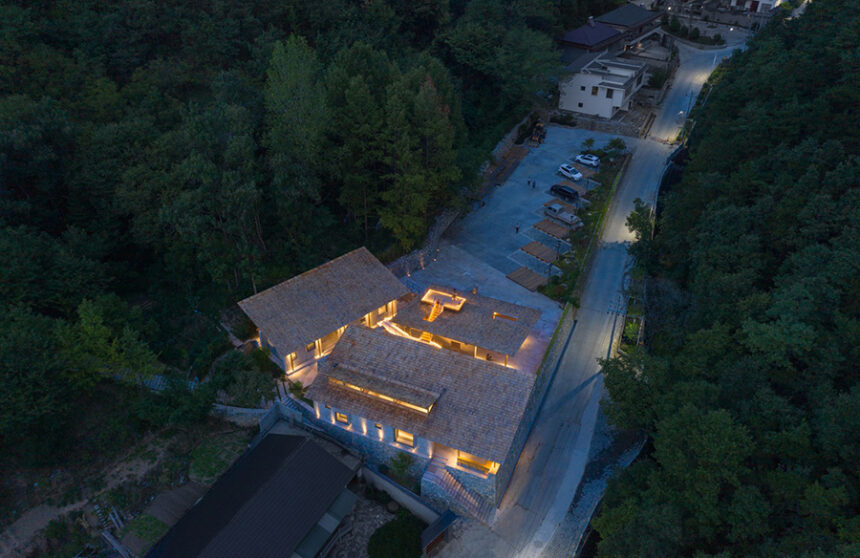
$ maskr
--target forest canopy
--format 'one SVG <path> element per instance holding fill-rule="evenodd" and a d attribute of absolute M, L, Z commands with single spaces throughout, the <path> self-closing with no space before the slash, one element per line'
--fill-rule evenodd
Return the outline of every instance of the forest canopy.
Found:
<path fill-rule="evenodd" d="M 631 249 L 647 286 L 646 348 L 607 361 L 604 374 L 611 398 L 610 416 L 617 426 L 645 431 L 651 437 L 646 454 L 611 484 L 596 527 L 601 536 L 600 556 L 860 556 L 860 314 L 860 30 L 860 4 L 847 0 L 811 2 L 802 18 L 775 20 L 717 70 L 706 104 L 691 115 L 696 123 L 690 142 L 689 159 L 679 183 L 663 185 L 654 239 L 639 214 L 627 221 L 640 239 Z"/>
<path fill-rule="evenodd" d="M 613 5 L 616 0 L 528 0 L 512 3 L 483 0 L 359 0 L 299 1 L 57 0 L 37 3 L 15 0 L 0 4 L 0 379 L 0 443 L 3 455 L 44 462 L 107 452 L 132 433 L 176 419 L 184 383 L 214 372 L 213 360 L 226 349 L 220 311 L 241 298 L 363 244 L 387 260 L 416 247 L 437 215 L 457 203 L 477 186 L 477 171 L 501 137 L 549 94 L 560 60 L 552 36 Z M 175 394 L 158 399 L 139 392 L 139 382 L 157 374 L 168 378 Z M 188 416 L 205 412 L 208 387 L 188 402 Z M 85 410 L 91 421 L 73 422 Z"/>

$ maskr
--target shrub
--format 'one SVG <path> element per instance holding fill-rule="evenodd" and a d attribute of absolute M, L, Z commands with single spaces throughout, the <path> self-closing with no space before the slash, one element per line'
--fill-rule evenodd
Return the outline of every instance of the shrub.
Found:
<path fill-rule="evenodd" d="M 404 486 L 409 486 L 409 472 L 413 462 L 412 456 L 408 453 L 398 452 L 398 454 L 391 458 L 389 464 L 390 475 L 395 481 Z"/>
<path fill-rule="evenodd" d="M 700 34 L 698 27 L 693 27 L 690 31 L 689 37 L 693 40 L 697 40 L 699 38 Z"/>
<path fill-rule="evenodd" d="M 681 26 L 680 22 L 677 17 L 678 16 L 673 15 L 670 21 L 669 28 L 671 32 L 676 33 L 680 30 Z"/>
<path fill-rule="evenodd" d="M 401 508 L 398 512 L 396 518 L 381 526 L 371 535 L 367 549 L 370 558 L 418 558 L 422 555 L 421 542 L 421 534 L 426 525 L 422 521 Z"/>
<path fill-rule="evenodd" d="M 572 114 L 566 113 L 560 113 L 562 114 L 557 114 L 550 117 L 550 122 L 568 126 L 576 126 L 576 120 Z"/>
<path fill-rule="evenodd" d="M 715 44 L 722 44 L 725 42 L 724 41 L 720 34 L 718 33 L 713 36 L 714 45 Z"/>
<path fill-rule="evenodd" d="M 647 87 L 652 88 L 659 88 L 663 86 L 667 79 L 667 70 L 663 68 L 657 68 L 650 74 L 649 79 L 647 83 Z"/>
<path fill-rule="evenodd" d="M 683 38 L 688 38 L 690 33 L 689 29 L 686 25 L 682 25 L 679 30 L 678 35 Z"/>

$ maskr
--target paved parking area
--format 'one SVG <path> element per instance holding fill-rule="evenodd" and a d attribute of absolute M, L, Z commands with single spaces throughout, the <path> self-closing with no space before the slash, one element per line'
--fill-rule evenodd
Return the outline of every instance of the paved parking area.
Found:
<path fill-rule="evenodd" d="M 505 274 L 509 273 L 524 265 L 539 273 L 547 274 L 547 265 L 523 253 L 519 249 L 533 240 L 546 241 L 547 245 L 563 254 L 570 248 L 565 242 L 561 243 L 530 227 L 543 218 L 543 204 L 554 197 L 548 192 L 551 186 L 564 179 L 557 171 L 559 164 L 569 161 L 579 153 L 582 142 L 589 138 L 594 138 L 596 147 L 602 147 L 615 136 L 604 133 L 551 125 L 547 127 L 546 141 L 539 148 L 532 148 L 516 169 L 500 187 L 494 188 L 484 201 L 485 205 L 479 207 L 454 225 L 446 235 L 448 241 Z M 624 137 L 625 141 L 631 149 L 640 140 Z M 527 184 L 531 178 L 538 183 L 534 189 Z"/>

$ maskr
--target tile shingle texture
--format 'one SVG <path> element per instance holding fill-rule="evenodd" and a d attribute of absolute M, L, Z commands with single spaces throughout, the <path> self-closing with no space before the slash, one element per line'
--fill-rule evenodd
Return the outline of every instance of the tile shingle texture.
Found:
<path fill-rule="evenodd" d="M 503 464 L 522 418 L 536 377 L 530 374 L 415 341 L 391 335 L 380 328 L 372 330 L 363 326 L 350 326 L 326 360 L 320 364 L 319 375 L 308 391 L 309 398 L 374 422 L 379 422 L 412 433 L 417 436 Z M 426 415 L 332 384 L 328 381 L 329 371 L 342 365 L 441 394 L 430 412 Z"/>
<path fill-rule="evenodd" d="M 539 310 L 471 293 L 457 293 L 467 300 L 459 311 L 446 309 L 432 322 L 424 320 L 431 313 L 432 305 L 423 302 L 417 297 L 408 304 L 400 308 L 393 320 L 397 324 L 429 332 L 452 340 L 470 344 L 486 349 L 513 356 L 523 343 L 541 315 Z M 445 292 L 453 292 L 451 288 L 431 285 L 430 289 Z M 507 316 L 516 317 L 516 321 L 493 317 L 494 312 Z"/>
<path fill-rule="evenodd" d="M 380 262 L 366 248 L 362 247 L 241 301 L 237 303 L 268 339 L 284 356 L 352 322 L 409 292 L 407 288 Z"/>

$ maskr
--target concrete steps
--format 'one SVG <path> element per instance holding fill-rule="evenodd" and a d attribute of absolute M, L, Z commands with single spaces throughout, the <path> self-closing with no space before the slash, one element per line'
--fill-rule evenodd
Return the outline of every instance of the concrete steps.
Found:
<path fill-rule="evenodd" d="M 442 488 L 448 495 L 451 501 L 481 521 L 488 524 L 492 522 L 495 512 L 495 507 L 483 497 L 463 485 L 445 469 L 444 463 L 440 463 L 434 459 L 428 466 L 424 474 L 427 480 Z"/>

